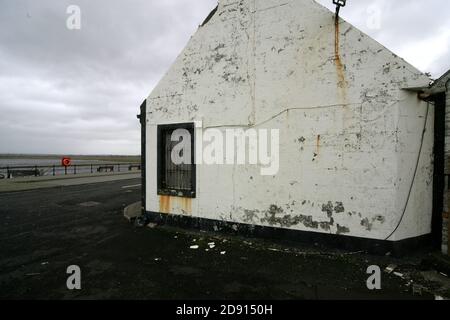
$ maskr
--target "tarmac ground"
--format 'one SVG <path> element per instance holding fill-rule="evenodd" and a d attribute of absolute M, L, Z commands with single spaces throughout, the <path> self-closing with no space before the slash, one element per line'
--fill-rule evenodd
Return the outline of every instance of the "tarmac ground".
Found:
<path fill-rule="evenodd" d="M 35 190 L 0 192 L 0 299 L 293 299 L 438 299 L 450 296 L 449 277 L 420 264 L 426 252 L 418 252 L 411 256 L 399 259 L 388 256 L 374 256 L 359 252 L 347 252 L 316 246 L 301 246 L 255 239 L 184 230 L 166 227 L 136 227 L 123 217 L 123 207 L 140 200 L 140 179 L 107 181 L 95 180 L 72 181 L 75 186 L 66 181 L 50 188 L 44 185 Z M 368 290 L 366 283 L 368 277 L 367 268 L 374 264 L 381 268 L 381 290 Z M 66 284 L 68 277 L 67 268 L 72 265 L 79 266 L 81 271 L 81 290 L 69 290 Z M 390 273 L 384 271 L 388 265 L 395 265 L 395 270 Z"/>

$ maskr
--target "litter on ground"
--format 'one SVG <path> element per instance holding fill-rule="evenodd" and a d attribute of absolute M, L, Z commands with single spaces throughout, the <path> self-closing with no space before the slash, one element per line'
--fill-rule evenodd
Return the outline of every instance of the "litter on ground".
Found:
<path fill-rule="evenodd" d="M 397 267 L 398 266 L 394 264 L 390 264 L 392 265 L 387 266 L 385 270 L 387 273 L 391 274 Z"/>

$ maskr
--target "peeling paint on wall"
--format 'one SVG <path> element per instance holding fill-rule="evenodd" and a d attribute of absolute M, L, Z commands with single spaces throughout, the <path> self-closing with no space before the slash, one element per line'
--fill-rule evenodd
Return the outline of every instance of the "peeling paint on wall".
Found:
<path fill-rule="evenodd" d="M 392 232 L 401 215 L 411 183 L 423 130 L 426 104 L 401 88 L 427 86 L 429 78 L 343 20 L 335 22 L 333 13 L 311 0 L 279 0 L 247 1 L 221 0 L 216 11 L 191 39 L 174 64 L 148 98 L 147 157 L 147 210 L 241 223 L 379 239 L 383 239 Z M 202 121 L 204 127 L 216 127 L 223 131 L 228 127 L 280 129 L 280 172 L 275 177 L 260 177 L 257 166 L 197 166 L 197 198 L 185 204 L 174 198 L 159 198 L 156 191 L 156 168 L 154 156 L 156 149 L 155 128 L 157 124 L 193 121 Z M 408 207 L 401 226 L 391 240 L 399 240 L 428 233 L 431 219 L 433 123 L 428 121 L 420 163 L 414 182 L 413 195 L 419 200 Z"/>
<path fill-rule="evenodd" d="M 322 212 L 326 212 L 328 217 L 332 217 L 333 213 L 342 213 L 346 210 L 345 209 L 342 202 L 335 202 L 333 205 L 333 202 L 329 201 L 328 202 L 328 203 L 322 205 Z"/>
<path fill-rule="evenodd" d="M 160 195 L 159 198 L 159 211 L 157 212 L 168 214 L 174 213 L 174 211 L 180 212 L 184 215 L 192 215 L 192 198 L 177 197 L 164 195 Z"/>
<path fill-rule="evenodd" d="M 318 229 L 319 223 L 313 220 L 313 216 L 297 215 L 286 214 L 282 208 L 275 205 L 272 205 L 268 210 L 264 212 L 265 216 L 261 221 L 263 223 L 267 223 L 272 226 L 276 226 L 288 228 L 299 224 L 303 224 L 307 228 Z"/>
<path fill-rule="evenodd" d="M 338 236 L 340 234 L 345 234 L 350 233 L 350 229 L 346 227 L 340 226 L 338 223 L 337 228 L 337 232 Z"/>

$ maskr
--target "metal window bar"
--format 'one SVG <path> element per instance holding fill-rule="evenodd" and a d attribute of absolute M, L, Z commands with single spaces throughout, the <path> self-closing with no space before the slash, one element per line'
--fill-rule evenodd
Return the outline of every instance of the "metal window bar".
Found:
<path fill-rule="evenodd" d="M 172 151 L 174 147 L 178 142 L 171 141 L 171 138 L 173 130 L 164 131 L 163 141 L 164 143 L 164 160 L 163 187 L 169 190 L 188 191 L 192 191 L 193 188 L 192 183 L 192 164 L 182 164 L 178 165 L 174 163 L 171 158 Z"/>

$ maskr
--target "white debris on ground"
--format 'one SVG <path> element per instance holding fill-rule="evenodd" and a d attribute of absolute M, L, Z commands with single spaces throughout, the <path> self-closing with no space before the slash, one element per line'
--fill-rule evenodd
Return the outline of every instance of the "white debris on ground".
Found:
<path fill-rule="evenodd" d="M 412 287 L 412 291 L 414 295 L 422 295 L 425 290 L 426 292 L 426 288 L 424 286 L 417 284 L 413 284 Z"/>
<path fill-rule="evenodd" d="M 386 273 L 391 274 L 397 267 L 398 266 L 394 264 L 390 264 L 392 265 L 387 266 L 385 270 L 385 272 L 388 272 Z"/>
<path fill-rule="evenodd" d="M 198 245 L 193 245 L 189 247 L 191 248 L 190 249 L 196 250 L 200 248 L 199 247 Z"/>

